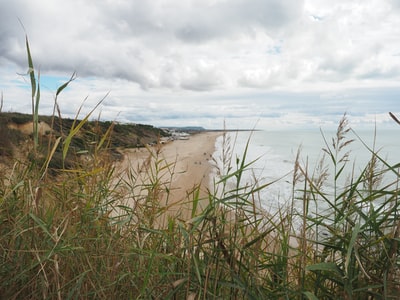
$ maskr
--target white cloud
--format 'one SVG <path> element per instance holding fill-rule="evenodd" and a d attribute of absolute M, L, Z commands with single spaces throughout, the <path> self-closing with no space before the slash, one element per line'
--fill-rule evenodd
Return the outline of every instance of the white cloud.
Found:
<path fill-rule="evenodd" d="M 203 123 L 209 126 L 220 127 L 224 118 L 232 120 L 232 126 L 266 126 L 271 123 L 281 126 L 293 124 L 314 125 L 324 122 L 334 122 L 346 109 L 361 122 L 376 114 L 384 119 L 388 109 L 399 111 L 392 99 L 400 96 L 397 87 L 400 77 L 400 12 L 398 1 L 390 0 L 322 1 L 298 0 L 192 0 L 188 1 L 166 0 L 143 1 L 105 0 L 90 2 L 85 1 L 15 0 L 0 3 L 0 87 L 5 97 L 5 106 L 9 110 L 29 110 L 29 94 L 25 87 L 21 90 L 22 78 L 15 73 L 25 71 L 27 67 L 24 34 L 19 18 L 27 30 L 35 65 L 44 75 L 69 77 L 75 70 L 79 77 L 62 95 L 59 101 L 65 114 L 72 114 L 88 95 L 87 106 L 92 105 L 110 91 L 102 112 L 103 117 L 134 121 L 136 117 L 144 122 L 159 125 L 166 123 Z M 52 107 L 54 91 L 43 91 L 43 109 Z"/>

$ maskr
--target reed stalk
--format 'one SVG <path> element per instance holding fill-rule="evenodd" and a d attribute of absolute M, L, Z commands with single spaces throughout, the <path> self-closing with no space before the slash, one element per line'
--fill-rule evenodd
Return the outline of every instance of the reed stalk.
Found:
<path fill-rule="evenodd" d="M 104 133 L 98 128 L 91 128 L 91 140 L 83 151 L 85 160 L 72 150 L 72 142 L 88 130 L 85 125 L 102 101 L 89 114 L 79 121 L 79 110 L 69 131 L 51 139 L 46 156 L 41 160 L 38 151 L 33 164 L 23 159 L 16 160 L 12 166 L 1 170 L 0 191 L 0 296 L 5 299 L 85 299 L 89 298 L 110 299 L 360 299 L 397 299 L 399 290 L 399 238 L 400 232 L 399 209 L 399 164 L 391 165 L 373 148 L 364 143 L 371 155 L 371 161 L 357 174 L 354 167 L 346 174 L 351 158 L 348 146 L 353 141 L 347 137 L 351 132 L 346 116 L 341 121 L 331 143 L 326 142 L 325 157 L 314 170 L 310 169 L 308 160 L 302 165 L 299 150 L 292 174 L 292 194 L 286 205 L 273 213 L 264 211 L 259 205 L 260 201 L 279 201 L 263 191 L 277 182 L 245 181 L 246 173 L 251 172 L 254 161 L 247 162 L 247 154 L 251 147 L 251 137 L 240 157 L 233 156 L 234 140 L 225 134 L 220 166 L 212 188 L 205 199 L 200 198 L 200 184 L 187 193 L 187 199 L 176 206 L 190 205 L 188 220 L 182 214 L 172 215 L 169 211 L 173 204 L 169 198 L 175 174 L 174 164 L 166 161 L 157 149 L 150 149 L 146 167 L 119 171 L 108 154 L 113 132 L 113 123 Z M 35 152 L 42 146 L 37 136 L 40 95 L 39 81 L 35 76 L 29 45 L 26 39 L 32 91 L 32 115 L 35 126 L 32 148 Z M 56 91 L 54 114 L 57 109 L 57 97 L 73 80 L 74 76 Z M 61 163 L 54 164 L 59 152 Z M 68 162 L 69 157 L 74 157 L 73 163 Z M 301 203 L 299 211 L 295 203 Z"/>

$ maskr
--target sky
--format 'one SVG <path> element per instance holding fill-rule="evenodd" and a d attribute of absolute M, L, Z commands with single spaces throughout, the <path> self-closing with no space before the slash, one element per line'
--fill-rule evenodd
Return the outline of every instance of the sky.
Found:
<path fill-rule="evenodd" d="M 201 126 L 209 129 L 226 128 L 280 129 L 285 128 L 322 128 L 337 125 L 345 112 L 352 128 L 375 127 L 400 129 L 389 116 L 389 111 L 400 117 L 400 0 L 150 0 L 35 0 L 0 0 L 0 90 L 3 96 L 3 111 L 31 113 L 31 97 L 25 39 L 28 38 L 36 74 L 40 74 L 41 98 L 39 113 L 52 114 L 56 90 L 76 72 L 76 77 L 58 97 L 57 102 L 63 117 L 75 117 L 81 106 L 81 116 L 90 111 L 99 101 L 103 101 L 92 117 L 121 122 L 149 124 L 156 126 Z"/>

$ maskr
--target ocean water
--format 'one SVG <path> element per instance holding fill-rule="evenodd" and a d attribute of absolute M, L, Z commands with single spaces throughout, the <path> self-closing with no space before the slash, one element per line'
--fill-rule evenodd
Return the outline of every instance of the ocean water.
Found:
<path fill-rule="evenodd" d="M 263 209 L 273 213 L 288 206 L 293 197 L 293 172 L 297 154 L 299 153 L 299 161 L 303 169 L 307 168 L 309 174 L 318 172 L 319 163 L 324 156 L 323 148 L 332 147 L 332 140 L 336 135 L 336 130 L 303 129 L 295 130 L 258 131 L 250 132 L 228 132 L 225 137 L 219 137 L 216 142 L 216 150 L 213 156 L 215 162 L 214 178 L 218 177 L 220 173 L 226 173 L 226 163 L 224 168 L 223 157 L 231 155 L 231 169 L 236 170 L 236 161 L 244 160 L 244 154 L 247 142 L 248 148 L 245 160 L 248 163 L 252 162 L 245 172 L 241 182 L 241 186 L 254 184 L 256 178 L 260 185 L 273 182 L 259 194 L 258 202 Z M 341 151 L 342 155 L 349 151 L 349 161 L 340 178 L 342 178 L 341 184 L 345 184 L 354 171 L 355 176 L 359 175 L 371 158 L 371 153 L 368 148 L 379 150 L 378 154 L 392 165 L 400 162 L 400 126 L 397 130 L 377 130 L 376 135 L 374 130 L 350 131 L 346 134 L 345 140 L 355 140 Z M 333 179 L 332 174 L 334 170 L 332 160 L 325 155 L 322 166 L 328 169 L 329 176 L 324 187 L 324 192 L 333 192 Z M 303 204 L 297 203 L 298 209 Z M 391 181 L 394 178 L 386 178 Z"/>

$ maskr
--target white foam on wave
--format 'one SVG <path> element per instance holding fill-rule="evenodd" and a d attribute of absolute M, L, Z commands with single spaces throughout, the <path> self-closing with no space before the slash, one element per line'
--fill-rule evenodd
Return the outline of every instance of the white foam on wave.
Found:
<path fill-rule="evenodd" d="M 238 132 L 240 133 L 229 132 L 225 138 L 230 140 L 231 144 L 229 153 L 231 158 L 231 168 L 230 173 L 235 172 L 243 161 L 245 165 L 249 164 L 242 176 L 240 186 L 252 186 L 256 184 L 260 186 L 270 183 L 272 183 L 258 194 L 259 198 L 258 201 L 262 208 L 268 210 L 276 210 L 285 205 L 291 197 L 292 189 L 290 182 L 293 168 L 293 159 L 286 157 L 275 150 L 272 146 L 268 145 L 262 140 L 263 136 L 253 132 L 251 137 L 249 132 Z M 216 150 L 213 156 L 216 166 L 214 170 L 214 178 L 218 178 L 218 176 L 227 174 L 228 168 L 223 162 L 224 147 L 230 146 L 224 143 L 224 137 L 220 136 L 216 142 Z M 233 190 L 235 185 L 234 178 L 229 181 Z M 245 158 L 244 156 L 247 143 L 249 144 Z"/>
<path fill-rule="evenodd" d="M 249 143 L 245 160 L 246 164 L 252 162 L 243 174 L 240 186 L 252 186 L 257 180 L 258 186 L 274 182 L 259 193 L 259 204 L 261 208 L 269 212 L 274 213 L 294 203 L 296 210 L 301 211 L 303 204 L 298 195 L 294 198 L 293 191 L 293 171 L 298 149 L 302 146 L 300 154 L 300 163 L 312 173 L 323 156 L 322 148 L 331 147 L 331 143 L 334 132 L 325 133 L 326 144 L 320 130 L 308 131 L 282 131 L 270 132 L 266 131 L 244 132 L 228 132 L 225 137 L 221 136 L 216 140 L 216 152 L 212 155 L 216 166 L 211 180 L 218 179 L 221 174 L 226 175 L 228 170 L 223 163 L 224 148 L 230 147 L 232 173 L 237 169 L 236 161 L 241 162 L 244 158 L 246 144 Z M 350 148 L 350 163 L 344 172 L 351 174 L 353 170 L 360 173 L 372 155 L 354 135 L 347 138 L 356 138 Z M 400 138 L 394 141 L 392 132 L 379 133 L 376 148 L 382 148 L 382 157 L 387 158 L 393 163 L 397 158 L 396 152 L 400 149 Z M 317 209 L 321 212 L 327 208 L 326 203 L 311 203 L 310 212 Z M 368 145 L 373 145 L 373 132 L 366 132 L 361 134 Z M 333 193 L 332 176 L 324 186 L 324 190 L 328 195 Z M 326 164 L 329 172 L 333 172 L 332 161 L 327 157 Z M 343 174 L 342 179 L 344 184 L 347 177 Z M 230 184 L 234 190 L 233 177 Z M 231 141 L 224 144 L 224 139 Z"/>

